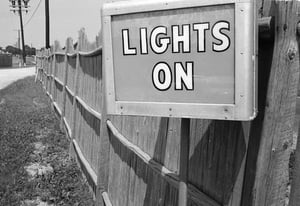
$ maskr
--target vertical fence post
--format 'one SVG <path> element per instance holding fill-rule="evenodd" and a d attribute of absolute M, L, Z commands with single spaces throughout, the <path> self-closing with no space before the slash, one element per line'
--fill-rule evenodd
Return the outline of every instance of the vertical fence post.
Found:
<path fill-rule="evenodd" d="M 36 51 L 36 57 L 35 56 L 36 60 L 36 68 L 35 72 L 36 70 L 35 77 L 35 81 L 36 83 L 38 79 L 40 82 L 39 75 L 39 71 L 41 68 L 39 64 L 39 59 L 37 57 L 38 55 L 39 57 L 40 53 L 39 51 Z"/>
<path fill-rule="evenodd" d="M 99 163 L 100 167 L 98 169 L 97 174 L 98 178 L 96 194 L 96 205 L 99 206 L 105 206 L 104 199 L 104 194 L 107 194 L 108 190 L 109 168 L 110 145 L 109 136 L 109 132 L 107 126 L 107 121 L 108 119 L 106 107 L 105 82 L 108 80 L 103 77 L 105 77 L 104 70 L 104 62 L 106 61 L 103 61 L 106 57 L 104 51 L 102 50 L 102 86 L 101 84 L 102 90 L 102 102 L 101 115 L 100 136 L 100 154 Z M 96 41 L 98 48 L 102 42 L 102 32 L 99 32 L 99 33 L 98 37 L 96 37 Z"/>
<path fill-rule="evenodd" d="M 40 62 L 40 66 L 42 69 L 44 74 L 47 75 L 47 71 L 45 67 L 44 66 L 44 51 L 40 51 L 39 55 L 40 53 L 40 59 L 39 57 Z M 45 79 L 44 82 L 44 83 L 43 85 L 45 90 L 46 86 L 47 81 L 46 80 L 48 79 Z"/>
<path fill-rule="evenodd" d="M 69 38 L 66 40 L 65 53 L 64 58 L 65 64 L 65 68 L 64 66 L 65 71 L 64 71 L 63 88 L 63 99 L 61 111 L 62 111 L 61 118 L 61 127 L 63 128 L 65 123 L 64 122 L 65 117 L 66 97 L 66 87 L 68 75 L 68 59 L 69 61 L 68 55 L 71 51 L 73 46 L 73 42 L 71 38 Z M 69 138 L 71 138 L 70 136 Z"/>
<path fill-rule="evenodd" d="M 54 57 L 49 58 L 50 54 L 51 56 L 50 49 L 48 49 L 44 51 L 44 60 L 43 65 L 44 63 L 44 69 L 45 67 L 48 73 L 49 76 L 50 74 L 49 85 L 47 89 L 50 99 L 51 97 L 51 101 L 53 100 L 52 93 L 51 95 L 52 89 L 51 87 L 53 83 L 52 68 L 53 64 L 48 63 L 53 60 L 51 59 Z M 46 57 L 47 55 L 47 59 Z"/>
<path fill-rule="evenodd" d="M 76 98 L 78 94 L 79 90 L 79 78 L 80 60 L 80 56 L 79 52 L 82 48 L 82 43 L 83 33 L 84 32 L 80 31 L 77 45 L 76 54 L 76 63 L 75 76 L 75 80 L 74 85 L 75 85 L 73 101 L 73 119 L 71 127 L 72 133 L 72 139 L 75 139 L 76 137 L 76 129 L 75 131 L 76 125 L 77 114 L 76 110 L 77 106 L 77 102 Z"/>
<path fill-rule="evenodd" d="M 36 69 L 37 67 L 36 81 L 39 80 L 40 81 L 39 74 L 39 70 L 40 68 L 43 74 L 44 70 L 41 65 L 41 61 L 40 56 L 41 56 L 41 52 L 39 50 L 38 54 L 39 58 L 36 58 Z"/>
<path fill-rule="evenodd" d="M 58 46 L 56 41 L 52 50 L 52 58 L 51 62 L 52 60 L 51 71 L 52 69 L 51 73 L 52 79 L 51 77 L 52 81 L 51 90 L 52 100 L 53 104 L 56 100 L 55 95 L 56 87 L 55 83 L 56 71 L 57 70 L 56 67 L 56 56 L 57 46 Z"/>
<path fill-rule="evenodd" d="M 53 79 L 52 72 L 52 65 L 53 67 L 52 61 L 51 63 L 53 57 L 47 59 L 45 58 L 44 57 L 44 61 L 43 63 L 45 68 L 46 64 L 46 59 L 48 63 L 47 62 L 47 67 L 44 69 L 46 69 L 49 76 L 49 80 L 47 82 L 48 84 L 47 89 L 49 96 L 51 99 L 52 101 L 52 96 L 51 91 L 52 93 L 52 87 L 51 89 Z M 47 48 L 47 52 L 48 54 L 48 50 Z M 45 50 L 44 55 L 46 52 Z"/>
<path fill-rule="evenodd" d="M 297 91 L 297 87 L 299 79 L 299 56 L 295 34 L 296 34 L 296 16 L 297 1 L 277 1 L 273 0 L 267 1 L 257 0 L 257 7 L 262 17 L 274 16 L 275 20 L 275 31 L 274 40 L 270 43 L 263 41 L 259 42 L 260 51 L 258 59 L 259 69 L 258 83 L 259 89 L 259 112 L 258 117 L 254 120 L 250 134 L 247 158 L 246 173 L 244 180 L 244 188 L 242 206 L 254 206 L 285 205 L 289 195 L 288 189 L 289 179 L 289 160 L 292 149 L 293 139 L 293 124 L 295 116 L 295 107 Z"/>
<path fill-rule="evenodd" d="M 41 57 L 40 59 L 41 55 L 41 51 L 39 51 L 38 54 L 39 58 L 36 58 L 36 63 L 38 67 L 38 68 L 42 69 L 43 73 L 44 71 L 44 69 L 41 64 Z M 37 77 L 38 78 L 38 74 Z M 39 80 L 40 79 L 38 79 L 38 80 Z"/>
<path fill-rule="evenodd" d="M 300 137 L 299 139 L 300 132 L 299 117 L 296 117 L 296 123 L 298 123 L 297 128 L 298 126 L 298 137 L 296 145 L 295 157 L 295 161 L 293 167 L 292 174 L 291 193 L 289 202 L 289 206 L 296 206 L 299 204 L 300 200 Z M 300 16 L 298 12 L 297 33 L 297 35 L 298 51 L 300 48 Z M 298 105 L 299 103 L 299 99 L 297 102 L 297 110 L 299 109 L 300 105 Z M 298 3 L 298 7 L 297 9 L 300 13 L 300 6 Z M 299 85 L 298 87 L 298 96 L 299 94 Z"/>
<path fill-rule="evenodd" d="M 100 159 L 99 157 L 100 164 L 99 162 L 100 167 L 98 169 L 97 174 L 98 178 L 96 194 L 96 205 L 99 206 L 103 206 L 105 205 L 103 199 L 103 193 L 108 191 L 108 186 L 109 160 L 109 156 L 110 146 L 108 130 L 107 125 L 107 120 L 106 101 L 104 91 L 104 79 L 102 79 L 102 103 L 101 116 L 100 137 L 100 154 L 99 152 Z"/>
<path fill-rule="evenodd" d="M 42 61 L 40 61 L 41 59 L 36 57 L 36 65 L 37 71 L 35 79 L 35 81 L 36 83 L 38 79 L 40 81 L 38 74 L 39 72 L 39 68 L 42 69 L 40 62 Z M 37 51 L 36 54 L 36 56 L 40 57 L 41 56 L 41 52 L 39 51 Z"/>
<path fill-rule="evenodd" d="M 48 67 L 50 67 L 49 63 L 46 68 L 45 66 L 45 61 L 46 63 L 45 55 L 46 51 L 44 49 L 43 54 L 43 59 L 42 66 L 44 69 L 46 73 L 48 78 L 46 79 L 45 84 L 45 89 L 50 99 L 51 98 L 50 89 L 51 91 L 50 87 L 52 79 L 51 72 L 51 68 Z M 49 61 L 48 58 L 47 61 Z"/>
<path fill-rule="evenodd" d="M 188 181 L 189 153 L 189 146 L 190 140 L 189 142 L 190 134 L 190 119 L 186 118 L 182 118 L 181 120 L 181 124 L 180 145 L 180 155 L 179 176 L 180 179 L 179 186 L 178 206 L 187 206 L 187 187 Z"/>
<path fill-rule="evenodd" d="M 41 66 L 45 72 L 47 69 L 46 67 L 45 69 L 45 50 L 44 50 L 40 53 L 41 55 Z"/>

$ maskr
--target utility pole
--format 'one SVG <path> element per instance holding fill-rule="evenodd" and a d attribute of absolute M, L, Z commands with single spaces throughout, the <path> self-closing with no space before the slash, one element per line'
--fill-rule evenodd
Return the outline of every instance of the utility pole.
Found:
<path fill-rule="evenodd" d="M 50 48 L 50 31 L 49 27 L 50 23 L 49 25 L 50 20 L 49 15 L 49 0 L 45 0 L 45 28 L 46 42 L 46 46 L 45 44 L 46 49 L 49 48 Z"/>
<path fill-rule="evenodd" d="M 18 49 L 21 49 L 21 45 L 20 34 L 20 29 L 18 29 Z"/>
<path fill-rule="evenodd" d="M 29 0 L 9 0 L 12 4 L 11 6 L 14 13 L 17 11 L 19 13 L 20 21 L 21 32 L 22 44 L 22 48 L 23 64 L 26 65 L 26 55 L 25 46 L 24 33 L 23 22 L 22 15 L 22 11 L 28 12 L 28 4 Z"/>
<path fill-rule="evenodd" d="M 22 7 L 21 0 L 18 0 L 19 12 L 20 22 L 21 30 L 22 46 L 22 51 L 23 61 L 23 65 L 26 65 L 26 53 L 25 49 L 24 34 L 23 24 L 22 15 Z"/>

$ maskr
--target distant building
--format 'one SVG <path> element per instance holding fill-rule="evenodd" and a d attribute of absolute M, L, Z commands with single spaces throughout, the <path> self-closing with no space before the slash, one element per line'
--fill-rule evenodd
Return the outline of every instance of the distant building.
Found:
<path fill-rule="evenodd" d="M 0 67 L 11 67 L 12 65 L 12 55 L 10 54 L 5 53 L 2 51 L 1 50 L 0 57 Z"/>

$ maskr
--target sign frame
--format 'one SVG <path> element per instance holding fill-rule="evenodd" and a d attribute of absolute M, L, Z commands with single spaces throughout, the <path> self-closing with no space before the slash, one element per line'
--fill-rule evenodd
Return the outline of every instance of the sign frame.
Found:
<path fill-rule="evenodd" d="M 257 114 L 257 37 L 256 10 L 255 1 L 251 0 L 157 0 L 146 1 L 136 0 L 131 0 L 129 1 L 122 1 L 105 3 L 102 8 L 102 22 L 103 48 L 103 72 L 105 99 L 107 114 L 120 115 L 152 116 L 211 119 L 238 120 L 246 121 L 254 119 Z M 235 25 L 235 49 L 234 62 L 235 66 L 234 71 L 234 104 L 213 104 L 158 102 L 148 102 L 122 101 L 116 100 L 115 90 L 112 42 L 112 16 L 126 14 L 169 10 L 219 5 L 234 4 Z"/>

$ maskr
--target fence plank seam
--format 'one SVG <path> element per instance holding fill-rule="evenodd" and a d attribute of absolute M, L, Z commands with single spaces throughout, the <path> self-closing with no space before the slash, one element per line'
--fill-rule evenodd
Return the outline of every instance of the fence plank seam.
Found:
<path fill-rule="evenodd" d="M 78 93 L 79 87 L 78 83 L 79 81 L 79 63 L 80 65 L 79 58 L 79 48 L 76 53 L 76 58 L 75 75 L 75 89 L 74 93 L 73 100 L 76 100 L 75 97 Z M 75 126 L 76 128 L 76 110 L 77 104 L 76 106 L 76 101 L 74 101 L 73 104 L 72 112 L 73 114 L 72 131 L 73 136 L 72 138 L 74 139 L 76 135 Z"/>
<path fill-rule="evenodd" d="M 51 83 L 51 89 L 50 93 L 52 93 L 53 101 L 56 101 L 55 90 L 56 90 L 54 80 L 56 76 L 56 57 L 54 54 L 53 57 L 50 61 L 52 62 L 51 72 L 52 76 L 50 83 L 51 81 L 50 85 Z"/>

